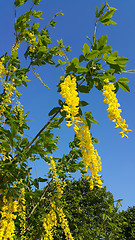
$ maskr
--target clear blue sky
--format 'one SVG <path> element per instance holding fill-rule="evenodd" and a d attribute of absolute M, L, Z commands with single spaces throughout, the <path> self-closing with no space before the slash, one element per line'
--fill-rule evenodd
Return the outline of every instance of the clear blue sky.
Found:
<path fill-rule="evenodd" d="M 110 122 L 107 116 L 107 105 L 103 101 L 102 93 L 94 89 L 88 95 L 80 94 L 81 100 L 86 100 L 89 104 L 85 110 L 91 111 L 96 120 L 101 124 L 93 125 L 91 130 L 94 137 L 98 138 L 100 142 L 95 146 L 102 160 L 102 172 L 104 183 L 107 187 L 107 190 L 112 192 L 115 200 L 119 199 L 123 199 L 121 209 L 125 209 L 129 206 L 135 205 L 135 192 L 134 188 L 135 182 L 135 111 L 135 74 L 121 74 L 130 79 L 129 85 L 131 89 L 130 94 L 120 90 L 117 95 L 122 109 L 122 117 L 126 119 L 130 129 L 132 129 L 132 133 L 129 133 L 129 139 L 123 139 L 118 135 L 119 131 L 114 128 L 114 124 Z M 57 18 L 57 24 L 55 29 L 51 29 L 52 33 L 52 40 L 63 39 L 65 45 L 70 45 L 72 50 L 68 55 L 69 59 L 77 57 L 81 54 L 83 45 L 87 41 L 86 36 L 92 37 L 95 19 L 94 15 L 96 6 L 101 6 L 102 0 L 83 0 L 65 1 L 61 0 L 55 1 L 45 0 L 41 0 L 40 7 L 36 6 L 35 10 L 41 10 L 44 12 L 41 27 L 44 27 L 57 11 L 58 13 L 61 9 L 64 15 Z M 30 111 L 29 118 L 34 120 L 30 124 L 31 129 L 28 134 L 33 138 L 48 120 L 48 112 L 55 106 L 57 106 L 57 102 L 60 96 L 55 85 L 59 82 L 60 75 L 64 75 L 64 68 L 56 68 L 48 66 L 43 66 L 39 71 L 41 77 L 50 88 L 50 91 L 46 88 L 36 79 L 31 74 L 31 81 L 28 88 L 21 89 L 22 94 L 22 101 L 25 111 Z M 108 0 L 109 5 L 118 9 L 114 15 L 113 19 L 118 24 L 114 26 L 100 26 L 97 37 L 108 34 L 108 44 L 112 46 L 113 50 L 119 51 L 119 56 L 123 56 L 129 59 L 126 70 L 135 69 L 135 0 L 124 0 L 120 1 L 114 0 Z M 0 56 L 6 52 L 10 53 L 14 40 L 13 30 L 14 18 L 14 10 L 13 1 L 8 0 L 0 2 L 0 27 L 1 31 L 0 46 Z M 62 136 L 59 145 L 60 150 L 54 154 L 61 157 L 63 153 L 68 153 L 68 142 L 73 140 L 73 130 L 66 127 L 64 122 L 60 131 L 56 133 Z M 38 177 L 47 173 L 47 166 L 42 162 L 36 163 Z M 23 7 L 18 8 L 18 16 L 22 13 Z M 31 163 L 33 170 L 33 175 L 36 176 L 33 163 Z M 24 10 L 29 4 L 30 0 L 25 5 Z"/>

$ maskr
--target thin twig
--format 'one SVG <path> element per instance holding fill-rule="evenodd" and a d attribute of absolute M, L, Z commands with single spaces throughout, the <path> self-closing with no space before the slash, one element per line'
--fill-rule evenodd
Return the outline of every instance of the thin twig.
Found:
<path fill-rule="evenodd" d="M 135 70 L 128 70 L 126 71 L 122 71 L 122 73 L 135 73 Z"/>

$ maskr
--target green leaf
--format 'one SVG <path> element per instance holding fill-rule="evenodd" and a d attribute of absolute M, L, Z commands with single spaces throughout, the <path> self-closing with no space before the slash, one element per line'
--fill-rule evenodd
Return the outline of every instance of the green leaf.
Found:
<path fill-rule="evenodd" d="M 50 27 L 51 25 L 54 29 L 57 22 L 56 21 L 55 22 L 53 18 L 50 22 Z"/>
<path fill-rule="evenodd" d="M 35 178 L 33 182 L 32 180 L 32 182 L 35 187 L 35 188 L 39 189 L 39 185 L 37 177 L 36 180 Z"/>
<path fill-rule="evenodd" d="M 88 105 L 89 104 L 85 101 L 79 101 L 79 105 L 80 107 Z"/>
<path fill-rule="evenodd" d="M 110 54 L 110 55 L 116 57 L 118 56 L 118 51 L 115 51 Z"/>
<path fill-rule="evenodd" d="M 59 99 L 58 102 L 61 107 L 63 105 L 63 101 Z"/>
<path fill-rule="evenodd" d="M 111 18 L 112 18 L 112 17 L 114 13 L 117 9 L 114 8 L 110 10 L 105 13 L 99 20 L 100 21 L 103 23 L 103 21 L 108 20 Z"/>
<path fill-rule="evenodd" d="M 130 92 L 130 89 L 128 85 L 124 82 L 117 82 L 118 84 L 124 91 L 129 92 Z"/>
<path fill-rule="evenodd" d="M 59 123 L 60 125 L 62 123 L 65 118 L 64 116 L 60 118 Z M 66 117 L 66 114 L 65 115 Z"/>
<path fill-rule="evenodd" d="M 113 48 L 109 45 L 104 45 L 103 49 L 99 51 L 101 52 L 99 53 L 110 53 L 112 49 Z"/>
<path fill-rule="evenodd" d="M 86 73 L 88 72 L 88 69 L 84 67 L 78 67 L 77 70 L 77 74 Z"/>
<path fill-rule="evenodd" d="M 89 119 L 85 118 L 84 121 L 84 123 L 89 127 L 89 131 L 91 128 L 91 121 Z"/>
<path fill-rule="evenodd" d="M 73 63 L 69 63 L 71 64 L 68 66 L 66 66 L 66 73 L 68 73 L 72 71 L 76 72 L 77 69 L 75 67 Z"/>
<path fill-rule="evenodd" d="M 79 91 L 83 93 L 89 93 L 89 91 L 88 87 L 84 85 L 80 85 L 78 88 Z"/>
<path fill-rule="evenodd" d="M 23 148 L 28 145 L 29 142 L 27 138 L 23 138 L 19 144 L 19 146 Z"/>
<path fill-rule="evenodd" d="M 24 3 L 28 1 L 29 0 L 15 0 L 14 3 L 14 5 L 18 7 L 24 4 Z"/>
<path fill-rule="evenodd" d="M 124 64 L 130 60 L 124 57 L 116 57 L 118 58 L 114 61 L 120 66 L 126 66 L 126 64 Z"/>
<path fill-rule="evenodd" d="M 108 217 L 106 214 L 103 214 L 103 220 L 105 221 Z"/>
<path fill-rule="evenodd" d="M 117 93 L 119 89 L 119 86 L 117 82 L 114 83 L 115 89 L 115 91 L 113 92 Z"/>
<path fill-rule="evenodd" d="M 38 177 L 37 180 L 39 182 L 45 182 L 49 180 L 41 177 Z"/>
<path fill-rule="evenodd" d="M 109 64 L 116 64 L 116 61 L 114 61 L 118 58 L 110 55 L 109 57 L 106 53 L 105 53 L 103 57 L 104 61 L 108 63 Z"/>
<path fill-rule="evenodd" d="M 60 108 L 61 107 L 55 107 L 47 114 L 50 116 L 56 113 Z"/>
<path fill-rule="evenodd" d="M 80 55 L 79 58 L 79 62 L 81 62 L 87 59 L 83 56 L 85 55 Z"/>
<path fill-rule="evenodd" d="M 83 49 L 82 50 L 85 57 L 87 57 L 87 56 L 90 52 L 90 48 L 86 43 L 83 45 Z"/>
<path fill-rule="evenodd" d="M 16 138 L 15 137 L 17 133 L 17 131 L 16 124 L 15 126 L 12 122 L 11 127 L 11 134 L 12 138 Z"/>
<path fill-rule="evenodd" d="M 98 39 L 97 46 L 98 50 L 99 49 L 104 46 L 107 42 L 108 37 L 106 36 L 108 35 L 104 35 L 102 36 Z"/>
<path fill-rule="evenodd" d="M 96 19 L 98 16 L 98 6 L 96 6 L 96 10 L 95 15 Z"/>
<path fill-rule="evenodd" d="M 36 18 L 40 18 L 42 16 L 43 12 L 41 11 L 37 11 L 37 13 L 34 9 L 32 12 L 32 16 Z"/>
<path fill-rule="evenodd" d="M 58 63 L 61 65 L 67 64 L 66 63 L 66 61 L 62 61 L 61 59 L 58 59 Z"/>
<path fill-rule="evenodd" d="M 103 2 L 101 7 L 98 13 L 98 9 L 96 7 L 96 15 L 95 13 L 96 18 L 98 18 L 104 13 L 104 9 L 106 5 L 104 5 L 104 2 Z"/>
<path fill-rule="evenodd" d="M 48 52 L 48 50 L 46 46 L 41 46 L 38 48 L 38 52 L 43 52 L 44 53 Z"/>
<path fill-rule="evenodd" d="M 37 30 L 39 27 L 39 23 L 34 23 L 32 27 L 32 30 Z"/>
<path fill-rule="evenodd" d="M 112 25 L 110 24 L 115 25 L 117 24 L 117 23 L 111 20 L 107 19 L 105 19 L 105 20 L 101 22 L 105 25 Z"/>
<path fill-rule="evenodd" d="M 122 78 L 119 78 L 117 82 L 120 82 L 123 83 L 121 82 L 128 83 L 130 80 L 124 77 L 120 77 Z"/>
<path fill-rule="evenodd" d="M 76 67 L 80 66 L 79 65 L 79 59 L 75 57 L 74 59 L 73 57 L 71 64 L 72 62 L 75 66 Z"/>
<path fill-rule="evenodd" d="M 39 4 L 41 0 L 32 0 L 35 5 L 39 5 Z"/>
<path fill-rule="evenodd" d="M 18 54 L 17 50 L 13 51 L 12 51 L 11 55 L 11 59 L 13 59 L 17 58 Z"/>
<path fill-rule="evenodd" d="M 93 116 L 91 116 L 91 112 L 89 111 L 87 112 L 85 112 L 85 118 L 89 120 L 90 120 L 90 122 L 94 123 L 99 124 L 98 121 L 95 120 Z"/>
<path fill-rule="evenodd" d="M 100 53 L 100 51 L 96 50 L 94 50 L 90 52 L 88 56 L 87 54 L 87 58 L 90 60 L 92 60 L 97 57 L 98 57 L 98 56 Z"/>

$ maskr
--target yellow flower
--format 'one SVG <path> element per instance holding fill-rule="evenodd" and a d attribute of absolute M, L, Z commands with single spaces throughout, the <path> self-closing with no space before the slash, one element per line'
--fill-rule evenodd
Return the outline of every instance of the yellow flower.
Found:
<path fill-rule="evenodd" d="M 7 75 L 8 72 L 5 68 L 2 62 L 0 61 L 0 74 L 5 75 Z M 3 57 L 1 60 L 3 59 L 4 61 Z"/>
<path fill-rule="evenodd" d="M 63 110 L 67 112 L 66 119 L 67 123 L 67 127 L 68 126 L 74 125 L 74 130 L 78 139 L 80 140 L 79 146 L 81 150 L 82 156 L 82 158 L 85 164 L 85 168 L 84 171 L 86 172 L 89 170 L 91 174 L 87 179 L 89 179 L 90 185 L 90 189 L 93 189 L 94 184 L 95 184 L 99 187 L 101 187 L 102 183 L 100 179 L 100 175 L 98 175 L 98 171 L 101 171 L 101 160 L 98 154 L 97 150 L 95 150 L 92 141 L 88 126 L 84 124 L 83 117 L 79 117 L 79 100 L 76 83 L 76 79 L 73 75 L 69 75 L 65 78 L 64 82 L 60 84 L 62 97 L 65 98 L 65 104 L 67 105 L 64 105 Z M 63 80 L 63 77 L 60 79 Z"/>
<path fill-rule="evenodd" d="M 16 219 L 16 215 L 14 213 L 18 212 L 17 211 L 18 205 L 18 201 L 13 201 L 13 198 L 11 197 L 10 196 L 8 200 L 4 194 L 3 199 L 2 206 L 0 212 L 1 217 L 0 226 L 0 240 L 8 239 L 13 240 L 13 238 L 15 234 L 15 228 L 14 219 Z"/>
<path fill-rule="evenodd" d="M 100 181 L 100 176 L 97 172 L 102 170 L 101 163 L 101 158 L 100 158 L 96 149 L 94 149 L 94 147 L 92 143 L 91 135 L 89 131 L 89 127 L 86 124 L 82 123 L 78 126 L 78 122 L 77 121 L 77 126 L 75 122 L 74 129 L 74 130 L 78 139 L 80 140 L 79 146 L 81 150 L 82 156 L 83 162 L 84 160 L 85 166 L 84 170 L 86 173 L 89 169 L 90 170 L 91 176 L 89 174 L 86 178 L 90 183 L 90 190 L 92 190 L 94 185 L 94 183 L 99 187 L 101 187 L 102 183 L 101 179 Z"/>
<path fill-rule="evenodd" d="M 67 112 L 66 118 L 65 118 L 67 122 L 67 126 L 69 126 L 69 127 L 74 123 L 75 119 L 75 118 L 79 113 L 79 99 L 77 89 L 76 78 L 73 76 L 68 75 L 65 79 L 64 82 L 60 84 L 61 90 L 60 94 L 61 94 L 64 99 L 65 97 L 65 103 L 63 107 L 63 110 Z"/>
<path fill-rule="evenodd" d="M 63 183 L 59 178 L 58 180 L 55 163 L 51 155 L 50 158 L 51 159 L 50 166 L 50 170 L 53 175 L 53 181 L 56 183 L 55 192 L 51 200 L 50 208 L 51 206 L 51 208 L 49 212 L 46 216 L 43 221 L 43 225 L 45 232 L 43 234 L 41 239 L 48 240 L 53 240 L 53 235 L 54 235 L 56 231 L 57 221 L 57 217 L 58 215 L 61 225 L 66 237 L 66 240 L 73 240 L 72 236 L 69 229 L 68 224 L 66 217 L 63 212 L 62 208 L 59 207 L 59 200 L 62 196 L 65 183 L 63 185 Z"/>
<path fill-rule="evenodd" d="M 108 115 L 110 121 L 115 122 L 115 128 L 121 127 L 121 130 L 119 134 L 122 136 L 123 139 L 124 135 L 127 139 L 128 137 L 127 135 L 130 130 L 129 131 L 128 126 L 125 122 L 125 119 L 122 118 L 120 114 L 121 114 L 122 110 L 119 108 L 120 106 L 116 97 L 116 95 L 114 91 L 115 89 L 115 87 L 113 83 L 109 83 L 109 81 L 110 80 L 106 79 L 103 81 L 106 83 L 103 88 L 103 94 L 105 98 L 104 97 L 104 102 L 108 104 L 108 108 L 107 110 L 109 114 Z"/>
<path fill-rule="evenodd" d="M 59 208 L 58 210 L 58 214 L 61 225 L 62 228 L 65 234 L 65 236 L 66 238 L 64 239 L 69 240 L 74 240 L 74 239 L 71 234 L 68 224 L 68 222 L 64 213 L 62 209 L 63 208 Z"/>

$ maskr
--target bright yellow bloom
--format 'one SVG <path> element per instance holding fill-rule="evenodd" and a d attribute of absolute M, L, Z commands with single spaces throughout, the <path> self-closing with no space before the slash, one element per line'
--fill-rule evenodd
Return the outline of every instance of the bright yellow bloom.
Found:
<path fill-rule="evenodd" d="M 8 72 L 5 68 L 2 62 L 0 60 L 0 76 L 2 74 L 3 75 L 7 75 L 7 71 Z"/>
<path fill-rule="evenodd" d="M 3 201 L 0 213 L 1 217 L 0 226 L 0 240 L 6 240 L 8 239 L 13 240 L 14 238 L 15 233 L 15 228 L 14 219 L 16 219 L 16 215 L 13 213 L 17 212 L 18 204 L 18 202 L 17 201 L 13 201 L 13 198 L 11 197 L 7 200 L 5 196 L 3 196 Z"/>
<path fill-rule="evenodd" d="M 63 107 L 63 110 L 67 112 L 66 118 L 65 118 L 67 122 L 67 126 L 69 126 L 69 127 L 74 123 L 75 119 L 75 118 L 79 113 L 79 99 L 77 89 L 76 78 L 73 76 L 68 75 L 65 79 L 63 83 L 60 84 L 61 90 L 60 94 L 61 94 L 64 99 L 65 97 L 65 103 Z"/>
<path fill-rule="evenodd" d="M 92 141 L 88 126 L 84 123 L 83 118 L 78 116 L 79 114 L 79 99 L 76 84 L 76 78 L 68 75 L 65 79 L 63 83 L 60 84 L 62 97 L 65 98 L 65 103 L 68 105 L 64 105 L 63 109 L 67 112 L 66 118 L 67 122 L 67 126 L 72 126 L 70 125 L 74 124 L 74 130 L 78 139 L 80 140 L 79 146 L 81 150 L 82 156 L 82 158 L 85 164 L 85 168 L 84 170 L 86 173 L 89 169 L 90 170 L 91 176 L 90 175 L 86 176 L 87 180 L 89 180 L 90 184 L 90 189 L 93 189 L 94 184 L 96 184 L 100 188 L 102 183 L 100 179 L 100 175 L 98 175 L 98 171 L 101 171 L 101 160 L 98 154 L 97 150 L 95 150 Z M 63 80 L 63 77 L 60 79 Z"/>
<path fill-rule="evenodd" d="M 102 181 L 100 180 L 100 176 L 97 171 L 101 171 L 102 167 L 101 166 L 101 158 L 100 158 L 96 149 L 94 149 L 94 147 L 92 143 L 91 135 L 89 131 L 89 127 L 86 124 L 82 123 L 78 125 L 78 121 L 76 126 L 76 124 L 75 122 L 74 129 L 74 130 L 78 139 L 80 140 L 79 146 L 81 150 L 82 156 L 83 162 L 84 160 L 85 166 L 84 170 L 86 173 L 89 169 L 90 170 L 91 176 L 89 174 L 86 178 L 90 183 L 90 190 L 92 190 L 94 185 L 94 183 L 99 187 L 101 187 Z"/>
<path fill-rule="evenodd" d="M 43 225 L 45 232 L 42 236 L 42 238 L 40 239 L 47 240 L 53 240 L 53 235 L 55 234 L 56 230 L 57 223 L 57 219 L 58 217 L 61 224 L 61 226 L 65 234 L 66 240 L 73 240 L 73 238 L 70 232 L 70 231 L 66 217 L 63 212 L 62 208 L 60 207 L 59 206 L 59 199 L 62 197 L 63 191 L 65 185 L 59 178 L 58 180 L 57 173 L 55 163 L 51 155 L 50 160 L 51 158 L 50 166 L 51 164 L 50 170 L 53 175 L 53 181 L 56 183 L 55 192 L 51 200 L 51 204 L 50 205 L 51 209 L 49 213 L 46 216 L 43 221 Z"/>
<path fill-rule="evenodd" d="M 14 95 L 16 91 L 16 88 L 15 87 L 12 83 L 8 82 L 10 83 L 4 82 L 2 82 L 3 85 L 5 90 L 5 94 L 2 99 L 0 106 L 0 116 L 2 115 L 5 110 L 7 105 L 12 103 L 11 102 L 13 99 L 14 101 Z"/>
<path fill-rule="evenodd" d="M 58 209 L 58 214 L 61 225 L 62 228 L 65 234 L 65 235 L 66 238 L 64 239 L 69 240 L 74 240 L 74 239 L 71 234 L 68 224 L 68 222 L 64 213 L 63 212 L 62 208 Z"/>
<path fill-rule="evenodd" d="M 125 122 L 125 119 L 122 118 L 120 114 L 121 114 L 122 110 L 119 108 L 120 106 L 116 97 L 116 95 L 114 91 L 115 89 L 115 87 L 113 83 L 109 83 L 109 80 L 107 79 L 105 79 L 106 86 L 105 84 L 103 88 L 103 92 L 104 98 L 105 96 L 104 102 L 108 104 L 108 108 L 107 110 L 109 114 L 108 115 L 110 121 L 115 122 L 115 128 L 121 127 L 121 130 L 119 134 L 122 136 L 123 139 L 124 135 L 127 139 L 128 137 L 127 135 L 129 131 L 132 131 L 128 129 L 127 130 L 128 126 Z"/>
<path fill-rule="evenodd" d="M 56 210 L 56 206 L 54 202 L 51 203 L 51 208 L 52 208 L 45 218 L 44 217 L 43 225 L 45 232 L 44 236 L 43 237 L 44 240 L 53 240 L 53 234 L 57 225 L 57 221 Z"/>

